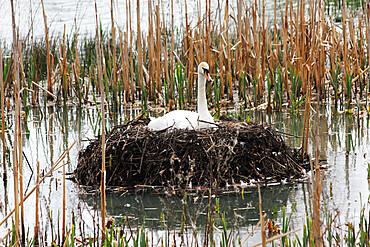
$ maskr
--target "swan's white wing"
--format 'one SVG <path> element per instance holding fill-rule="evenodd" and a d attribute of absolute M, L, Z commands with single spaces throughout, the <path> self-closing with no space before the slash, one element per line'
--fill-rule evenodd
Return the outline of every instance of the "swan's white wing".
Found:
<path fill-rule="evenodd" d="M 189 111 L 180 110 L 176 110 L 168 113 L 161 117 L 157 118 L 151 118 L 151 120 L 149 124 L 148 125 L 149 128 L 153 130 L 162 130 L 171 127 L 178 129 L 198 129 L 198 113 Z"/>

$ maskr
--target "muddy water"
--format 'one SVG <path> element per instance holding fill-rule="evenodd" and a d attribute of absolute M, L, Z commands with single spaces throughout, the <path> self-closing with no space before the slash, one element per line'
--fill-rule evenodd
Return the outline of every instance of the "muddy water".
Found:
<path fill-rule="evenodd" d="M 342 222 L 356 220 L 362 205 L 368 201 L 369 189 L 367 178 L 367 168 L 370 161 L 369 155 L 370 151 L 369 118 L 365 116 L 348 116 L 344 114 L 335 115 L 328 106 L 314 106 L 311 121 L 313 129 L 310 134 L 309 144 L 310 154 L 318 146 L 321 164 L 326 166 L 323 188 L 323 200 L 331 212 L 340 212 L 340 218 Z M 66 162 L 67 172 L 72 172 L 77 164 L 77 155 L 79 150 L 87 145 L 87 141 L 100 133 L 100 122 L 95 108 L 59 107 L 52 106 L 44 108 L 32 108 L 29 115 L 23 123 L 23 148 L 24 156 L 23 165 L 25 194 L 35 186 L 37 161 L 39 162 L 41 174 L 45 174 L 61 154 L 66 149 L 75 141 L 77 142 L 67 156 Z M 129 217 L 133 226 L 140 224 L 145 217 L 147 224 L 159 239 L 163 233 L 163 223 L 170 223 L 172 229 L 178 229 L 181 225 L 181 216 L 183 212 L 183 195 L 157 193 L 121 191 L 117 193 L 109 192 L 107 196 L 107 214 L 118 220 L 125 216 Z M 268 186 L 262 189 L 262 199 L 263 207 L 269 218 L 274 218 L 273 212 L 276 206 L 278 219 L 280 223 L 284 205 L 289 213 L 295 203 L 297 208 L 292 215 L 292 228 L 301 227 L 305 216 L 309 210 L 307 185 L 303 183 Z M 259 219 L 258 204 L 258 196 L 256 188 L 244 188 L 244 190 L 237 189 L 218 195 L 220 211 L 224 213 L 227 227 L 238 226 L 243 237 Z M 100 199 L 93 193 L 88 193 L 67 179 L 66 186 L 67 221 L 70 227 L 72 215 L 85 227 L 85 232 L 93 232 L 94 219 L 99 218 Z M 58 219 L 61 220 L 62 202 L 62 171 L 59 167 L 40 187 L 41 229 L 56 234 Z M 280 131 L 288 134 L 286 141 L 293 146 L 300 146 L 303 122 L 302 115 L 292 115 L 288 113 L 275 113 L 269 116 L 264 112 L 246 113 L 255 121 L 273 124 Z M 192 219 L 200 230 L 204 226 L 208 200 L 208 191 L 196 194 L 188 191 L 186 214 L 188 220 Z M 2 218 L 14 207 L 11 157 L 7 155 L 7 183 L 0 182 L 0 218 Z M 139 113 L 140 109 L 131 107 L 124 110 L 119 114 L 109 115 L 108 128 L 115 124 L 119 124 Z M 33 195 L 25 202 L 26 226 L 32 228 L 35 220 L 35 196 Z M 12 116 L 9 112 L 7 123 L 9 129 L 6 134 L 7 146 L 12 150 L 13 131 Z M 9 223 L 0 227 L 0 233 L 4 233 L 10 227 Z M 250 241 L 258 243 L 259 237 L 256 233 Z M 314 134 L 318 133 L 318 144 L 315 141 Z"/>

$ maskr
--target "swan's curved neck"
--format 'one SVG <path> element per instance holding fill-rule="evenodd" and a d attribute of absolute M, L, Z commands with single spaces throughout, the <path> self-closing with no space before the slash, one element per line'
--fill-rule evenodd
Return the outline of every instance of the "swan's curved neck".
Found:
<path fill-rule="evenodd" d="M 208 109 L 206 95 L 206 78 L 203 76 L 199 75 L 198 78 L 198 101 L 197 103 L 199 117 L 200 116 L 207 113 L 208 113 Z"/>

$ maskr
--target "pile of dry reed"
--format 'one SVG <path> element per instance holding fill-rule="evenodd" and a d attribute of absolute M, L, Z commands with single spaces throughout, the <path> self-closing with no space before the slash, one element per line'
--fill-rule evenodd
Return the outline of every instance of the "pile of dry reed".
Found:
<path fill-rule="evenodd" d="M 107 186 L 133 187 L 138 185 L 169 186 L 179 187 L 216 185 L 222 187 L 228 184 L 234 184 L 258 180 L 267 182 L 273 182 L 301 177 L 304 173 L 304 167 L 302 166 L 300 152 L 286 145 L 281 135 L 270 127 L 257 124 L 253 122 L 238 122 L 223 120 L 218 121 L 218 128 L 203 131 L 195 130 L 183 130 L 151 131 L 146 126 L 149 120 L 140 118 L 124 125 L 115 126 L 106 138 L 106 164 Z M 81 185 L 95 186 L 100 184 L 100 180 L 101 148 L 101 139 L 92 140 L 85 149 L 79 152 L 78 165 L 74 173 L 76 179 Z"/>

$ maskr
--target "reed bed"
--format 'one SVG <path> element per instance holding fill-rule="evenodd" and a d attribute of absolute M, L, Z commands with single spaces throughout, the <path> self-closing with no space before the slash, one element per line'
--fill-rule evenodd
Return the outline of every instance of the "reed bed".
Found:
<path fill-rule="evenodd" d="M 45 38 L 36 40 L 24 39 L 22 48 L 21 84 L 31 90 L 22 92 L 24 106 L 31 104 L 40 104 L 40 96 L 32 81 L 46 88 L 43 92 L 47 100 L 55 100 L 54 93 L 57 102 L 70 101 L 80 105 L 92 103 L 91 94 L 99 94 L 99 85 L 97 75 L 97 56 L 94 43 L 99 40 L 103 55 L 102 74 L 110 111 L 117 112 L 117 106 L 141 102 L 144 111 L 156 104 L 178 108 L 190 108 L 196 99 L 196 81 L 195 66 L 202 61 L 209 61 L 211 72 L 217 82 L 217 90 L 208 90 L 208 94 L 217 94 L 209 100 L 218 108 L 225 104 L 241 100 L 245 109 L 263 105 L 269 109 L 281 110 L 283 105 L 295 109 L 307 98 L 310 89 L 315 100 L 322 102 L 333 100 L 345 109 L 350 110 L 354 101 L 361 100 L 360 108 L 368 107 L 363 101 L 368 98 L 369 87 L 368 82 L 369 17 L 367 7 L 361 5 L 354 9 L 345 4 L 336 6 L 318 1 L 292 1 L 276 2 L 272 18 L 267 19 L 263 1 L 248 3 L 238 0 L 236 13 L 229 11 L 229 1 L 220 1 L 221 8 L 213 11 L 209 0 L 207 0 L 204 14 L 199 11 L 196 24 L 190 24 L 185 1 L 185 27 L 174 27 L 173 18 L 168 22 L 162 13 L 162 5 L 155 1 L 148 1 L 148 21 L 142 19 L 138 1 L 125 3 L 128 13 L 126 27 L 122 28 L 115 24 L 113 7 L 111 13 L 111 30 L 105 31 L 99 27 L 99 36 L 78 38 L 78 32 L 71 36 L 49 37 L 45 11 Z M 5 89 L 5 94 L 11 94 L 12 82 L 8 68 L 14 66 L 14 56 L 9 60 L 4 60 Z M 131 12 L 136 8 L 137 26 L 133 27 L 131 20 Z M 325 14 L 335 10 L 338 14 L 336 19 Z M 141 29 L 142 22 L 149 27 L 145 34 Z M 5 53 L 10 55 L 11 51 L 4 48 Z M 174 7 L 171 3 L 171 14 Z"/>

